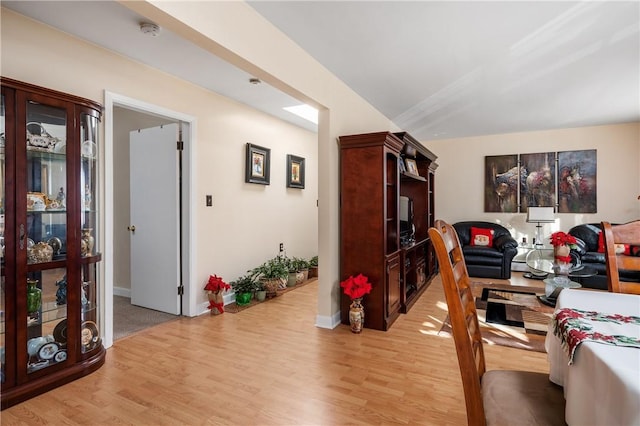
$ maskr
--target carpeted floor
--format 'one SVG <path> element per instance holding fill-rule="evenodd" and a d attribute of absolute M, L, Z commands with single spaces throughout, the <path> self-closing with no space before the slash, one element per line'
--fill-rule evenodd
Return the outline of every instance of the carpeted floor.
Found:
<path fill-rule="evenodd" d="M 113 310 L 114 314 L 113 323 L 113 339 L 114 341 L 155 325 L 175 319 L 180 318 L 178 316 L 137 306 L 131 304 L 130 298 L 113 295 L 113 301 L 114 305 Z"/>
<path fill-rule="evenodd" d="M 483 338 L 486 344 L 495 344 L 545 353 L 544 344 L 547 328 L 553 309 L 540 303 L 535 295 L 540 289 L 521 286 L 507 286 L 495 284 L 474 283 L 473 293 L 476 298 L 476 308 Z M 451 335 L 451 329 L 448 315 L 438 335 Z"/>

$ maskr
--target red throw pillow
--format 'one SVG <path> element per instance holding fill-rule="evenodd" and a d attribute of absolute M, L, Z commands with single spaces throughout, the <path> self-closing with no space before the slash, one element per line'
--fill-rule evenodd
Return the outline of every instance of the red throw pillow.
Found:
<path fill-rule="evenodd" d="M 481 246 L 492 247 L 493 243 L 494 230 L 490 229 L 471 227 L 471 240 L 470 244 L 473 246 Z"/>
<path fill-rule="evenodd" d="M 615 244 L 615 253 L 618 254 L 631 255 L 631 246 L 628 244 Z M 598 244 L 598 252 L 603 253 L 605 252 L 604 243 L 604 233 L 600 231 L 599 235 Z"/>

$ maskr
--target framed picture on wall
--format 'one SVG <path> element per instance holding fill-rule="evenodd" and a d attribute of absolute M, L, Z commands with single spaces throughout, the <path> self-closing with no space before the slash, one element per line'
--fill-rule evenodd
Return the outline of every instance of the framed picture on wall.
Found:
<path fill-rule="evenodd" d="M 289 154 L 287 157 L 287 187 L 291 188 L 295 188 L 304 189 L 305 185 L 305 160 L 304 158 Z"/>
<path fill-rule="evenodd" d="M 270 149 L 259 146 L 250 143 L 246 143 L 245 182 L 250 183 L 268 185 L 270 184 Z"/>
<path fill-rule="evenodd" d="M 559 213 L 597 213 L 597 150 L 591 150 L 569 151 L 558 152 L 558 185 Z"/>

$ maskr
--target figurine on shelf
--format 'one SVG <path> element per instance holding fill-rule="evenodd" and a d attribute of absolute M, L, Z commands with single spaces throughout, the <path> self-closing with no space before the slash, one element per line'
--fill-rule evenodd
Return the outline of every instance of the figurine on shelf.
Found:
<path fill-rule="evenodd" d="M 85 185 L 84 194 L 84 209 L 86 210 L 90 210 L 91 206 L 92 199 L 92 195 L 88 184 Z"/>
<path fill-rule="evenodd" d="M 65 204 L 65 200 L 66 196 L 63 187 L 61 187 L 56 197 L 56 202 L 57 200 L 59 204 L 62 208 Z"/>

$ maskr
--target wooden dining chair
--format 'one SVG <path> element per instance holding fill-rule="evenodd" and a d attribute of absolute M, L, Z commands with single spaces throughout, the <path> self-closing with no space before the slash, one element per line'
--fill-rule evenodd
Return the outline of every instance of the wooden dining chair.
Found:
<path fill-rule="evenodd" d="M 626 282 L 620 280 L 620 270 L 631 271 L 636 271 L 640 276 L 640 257 L 631 255 L 631 246 L 640 247 L 640 219 L 626 224 L 616 225 L 612 225 L 608 222 L 602 222 L 601 225 L 604 239 L 607 277 L 608 288 L 609 292 L 621 293 L 640 294 L 640 283 L 636 282 Z M 615 253 L 618 247 L 627 252 L 625 245 L 629 246 L 629 253 Z"/>
<path fill-rule="evenodd" d="M 459 240 L 454 228 L 450 224 L 438 219 L 428 231 L 436 253 L 445 294 L 462 379 L 468 424 L 473 425 L 565 425 L 564 414 L 565 403 L 562 388 L 550 382 L 548 374 L 524 371 L 498 370 L 486 371 L 482 339 L 470 281 Z"/>

